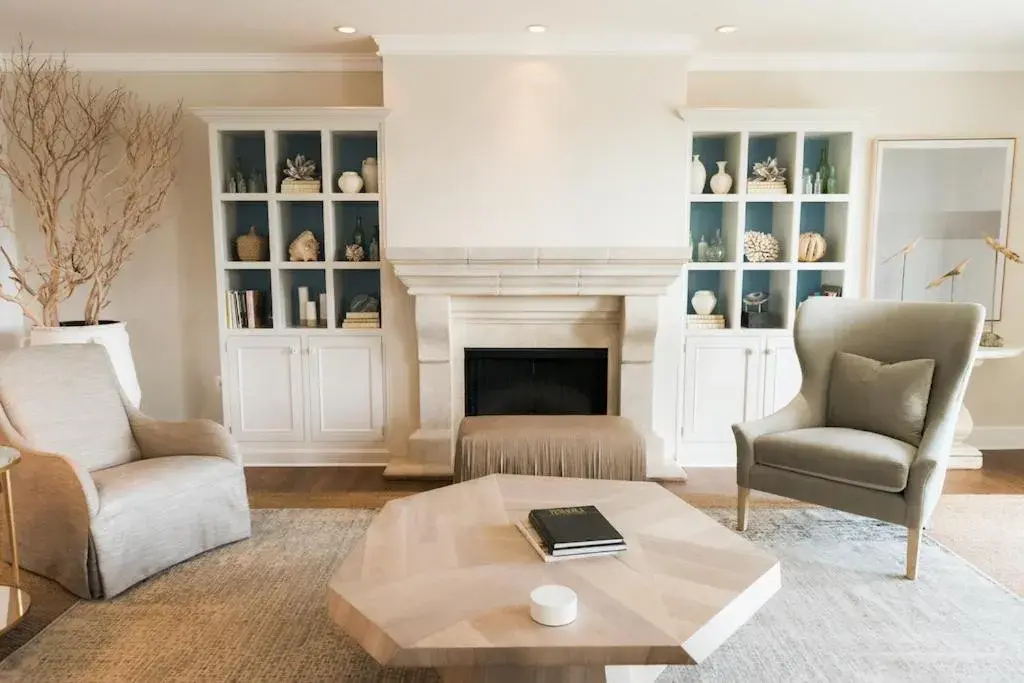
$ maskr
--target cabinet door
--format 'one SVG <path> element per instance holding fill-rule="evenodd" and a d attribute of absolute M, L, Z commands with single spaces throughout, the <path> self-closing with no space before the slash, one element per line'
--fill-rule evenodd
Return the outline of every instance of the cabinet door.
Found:
<path fill-rule="evenodd" d="M 759 417 L 760 411 L 760 381 L 761 339 L 757 337 L 731 337 L 723 336 L 692 336 L 686 338 L 683 386 L 683 440 L 690 442 L 733 442 L 732 424 Z"/>
<path fill-rule="evenodd" d="M 802 380 L 802 374 L 792 338 L 769 338 L 764 351 L 764 383 L 765 389 L 764 396 L 763 415 L 769 415 L 775 413 L 789 403 L 800 391 Z"/>
<path fill-rule="evenodd" d="M 310 338 L 309 351 L 311 439 L 317 441 L 364 441 L 383 439 L 384 412 L 381 338 L 376 336 L 351 336 L 342 338 Z"/>
<path fill-rule="evenodd" d="M 303 386 L 300 337 L 230 337 L 227 343 L 228 382 L 227 386 L 231 431 L 238 441 L 304 441 Z"/>

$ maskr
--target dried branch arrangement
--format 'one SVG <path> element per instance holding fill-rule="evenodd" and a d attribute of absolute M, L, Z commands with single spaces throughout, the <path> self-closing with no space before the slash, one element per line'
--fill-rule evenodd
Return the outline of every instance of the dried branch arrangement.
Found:
<path fill-rule="evenodd" d="M 45 248 L 41 259 L 14 260 L 6 250 L 0 250 L 10 267 L 16 291 L 0 292 L 0 298 L 17 303 L 35 325 L 59 326 L 61 305 L 79 287 L 89 287 L 82 320 L 87 324 L 98 324 L 100 313 L 109 303 L 110 286 L 133 253 L 135 241 L 159 226 L 159 212 L 176 178 L 175 160 L 180 147 L 182 108 L 144 106 L 122 86 L 106 92 L 92 86 L 62 58 L 37 58 L 25 44 L 11 54 L 0 78 L 0 127 L 7 135 L 0 138 L 0 173 L 31 207 Z"/>

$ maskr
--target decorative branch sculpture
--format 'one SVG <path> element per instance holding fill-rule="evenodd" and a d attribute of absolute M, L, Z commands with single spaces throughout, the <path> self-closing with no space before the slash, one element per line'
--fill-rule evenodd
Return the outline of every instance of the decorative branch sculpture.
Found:
<path fill-rule="evenodd" d="M 132 253 L 135 241 L 159 226 L 159 213 L 176 177 L 175 161 L 181 142 L 182 107 L 147 107 L 121 86 L 105 92 L 91 85 L 62 58 L 37 58 L 24 43 L 10 55 L 0 82 L 0 127 L 6 134 L 0 138 L 0 176 L 6 176 L 12 188 L 28 202 L 43 240 L 42 260 L 26 257 L 17 262 L 2 249 L 16 291 L 0 293 L 2 299 L 19 303 L 26 316 L 36 325 L 59 326 L 61 304 L 80 286 L 89 286 L 83 317 L 85 324 L 98 324 L 100 312 L 108 305 L 111 285 Z"/>

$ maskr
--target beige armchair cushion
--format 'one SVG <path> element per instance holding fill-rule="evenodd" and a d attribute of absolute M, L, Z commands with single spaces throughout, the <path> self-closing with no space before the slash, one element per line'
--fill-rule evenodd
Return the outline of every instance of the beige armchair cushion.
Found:
<path fill-rule="evenodd" d="M 827 426 L 874 432 L 903 441 L 914 446 L 919 446 L 923 433 L 935 366 L 935 359 L 927 358 L 891 363 L 884 363 L 858 355 L 839 351 L 835 355 L 832 362 L 828 396 Z"/>
<path fill-rule="evenodd" d="M 38 450 L 69 456 L 90 472 L 137 460 L 140 456 L 121 398 L 120 388 L 105 348 L 99 344 L 35 346 L 19 350 L 16 354 L 8 354 L 0 363 L 0 393 L 3 408 L 12 425 L 25 440 Z"/>
<path fill-rule="evenodd" d="M 837 427 L 819 427 L 788 431 L 761 436 L 754 441 L 755 461 L 759 464 L 820 478 L 887 492 L 900 492 L 906 488 L 911 464 L 917 449 L 904 441 L 871 432 Z"/>

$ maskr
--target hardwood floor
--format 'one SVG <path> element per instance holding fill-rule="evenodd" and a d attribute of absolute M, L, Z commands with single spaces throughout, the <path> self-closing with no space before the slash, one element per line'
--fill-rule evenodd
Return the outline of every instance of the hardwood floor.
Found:
<path fill-rule="evenodd" d="M 393 499 L 447 485 L 448 480 L 391 480 L 383 478 L 383 467 L 263 467 L 246 469 L 246 477 L 251 505 L 256 508 L 333 507 L 378 507 Z M 985 454 L 985 464 L 982 470 L 955 470 L 948 473 L 944 490 L 945 494 L 1024 494 L 1024 451 L 995 451 Z M 667 488 L 690 502 L 708 505 L 731 504 L 737 494 L 734 471 L 730 468 L 697 468 L 689 470 L 690 480 L 685 483 L 664 483 Z M 801 504 L 754 491 L 750 496 L 751 504 Z"/>

